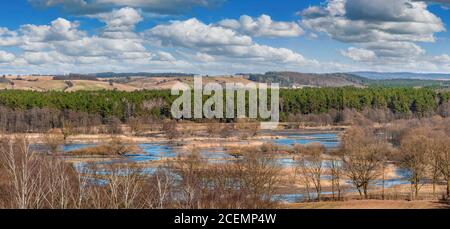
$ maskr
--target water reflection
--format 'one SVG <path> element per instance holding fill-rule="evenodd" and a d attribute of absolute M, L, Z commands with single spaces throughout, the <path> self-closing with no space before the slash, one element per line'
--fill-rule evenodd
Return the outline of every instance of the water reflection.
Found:
<path fill-rule="evenodd" d="M 107 161 L 95 162 L 94 165 L 104 165 L 112 163 L 120 163 L 130 161 L 140 163 L 154 162 L 163 160 L 176 158 L 180 153 L 184 153 L 182 149 L 171 145 L 168 143 L 143 143 L 138 145 L 143 151 L 137 154 L 126 154 L 124 158 L 120 159 L 108 159 Z M 295 144 L 302 144 L 319 143 L 328 148 L 334 148 L 339 146 L 339 140 L 338 133 L 298 133 L 297 132 L 284 132 L 274 133 L 282 136 L 281 139 L 266 140 L 280 146 L 286 146 L 290 147 Z M 229 155 L 223 147 L 201 149 L 199 152 L 202 157 L 210 163 L 226 163 L 237 159 L 233 156 Z M 409 184 L 408 178 L 409 172 L 403 169 L 396 169 L 396 178 L 384 180 L 384 188 L 391 188 L 400 185 Z M 273 196 L 274 201 L 294 203 L 306 200 L 308 197 L 300 193 L 280 194 Z M 87 163 L 75 163 L 74 165 L 77 171 L 83 174 L 90 175 L 108 175 L 112 172 L 102 168 L 91 171 Z M 280 157 L 275 159 L 278 164 L 283 168 L 294 168 L 298 163 L 294 155 L 291 157 Z M 96 146 L 96 144 L 68 144 L 63 147 L 65 152 Z M 147 175 L 154 174 L 158 169 L 154 166 L 143 166 L 140 170 L 140 174 Z M 94 178 L 89 178 L 91 184 L 105 185 L 105 180 Z M 331 168 L 331 160 L 324 160 L 322 167 L 326 169 Z M 383 186 L 383 180 L 373 180 L 372 185 L 379 187 Z M 119 175 L 128 173 L 126 169 L 120 169 L 115 173 Z M 323 175 L 321 180 L 328 181 L 333 178 L 329 175 Z M 309 193 L 312 200 L 318 196 L 314 193 Z M 331 192 L 322 192 L 322 195 L 331 195 Z M 346 180 L 344 184 L 351 184 L 350 180 Z M 347 191 L 352 193 L 357 191 L 353 189 Z M 308 162 L 305 163 L 308 167 Z"/>
<path fill-rule="evenodd" d="M 268 141 L 277 145 L 282 146 L 291 146 L 297 144 L 304 145 L 314 143 L 318 143 L 322 145 L 327 148 L 335 148 L 339 146 L 339 139 L 337 133 L 306 133 L 286 132 L 280 132 L 276 134 L 278 134 L 283 138 Z"/>

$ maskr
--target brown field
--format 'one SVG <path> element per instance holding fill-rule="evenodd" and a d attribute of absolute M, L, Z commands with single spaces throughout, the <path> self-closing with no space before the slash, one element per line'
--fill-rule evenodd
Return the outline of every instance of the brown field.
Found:
<path fill-rule="evenodd" d="M 108 82 L 100 81 L 79 80 L 75 80 L 71 82 L 75 83 L 74 84 L 74 86 L 66 90 L 67 92 L 74 91 L 86 90 L 90 91 L 107 90 L 132 91 L 138 90 L 141 88 L 137 88 L 129 85 L 115 83 L 111 86 Z"/>
<path fill-rule="evenodd" d="M 10 82 L 14 82 L 14 86 L 10 83 L 0 83 L 0 89 L 10 89 L 23 90 L 46 91 L 50 90 L 61 91 L 65 89 L 66 85 L 64 81 L 60 81 L 52 80 L 52 77 L 47 77 L 43 76 L 42 78 L 35 77 L 29 76 L 31 77 L 23 77 L 21 78 L 25 80 L 16 80 L 16 77 L 12 78 L 12 77 L 9 78 Z"/>
<path fill-rule="evenodd" d="M 450 209 L 450 204 L 448 203 L 436 201 L 413 201 L 391 200 L 350 200 L 352 201 L 332 202 L 319 202 L 305 203 L 287 204 L 282 206 L 282 208 L 293 209 Z"/>
<path fill-rule="evenodd" d="M 195 80 L 191 77 L 149 77 L 147 78 L 137 78 L 126 84 L 131 86 L 143 89 L 170 89 L 176 84 L 180 82 L 192 86 Z M 203 84 L 212 83 L 217 83 L 221 84 L 230 83 L 238 83 L 247 84 L 253 82 L 246 79 L 241 78 L 223 77 L 203 77 Z"/>
<path fill-rule="evenodd" d="M 106 78 L 98 79 L 97 81 L 91 80 L 69 80 L 73 83 L 73 87 L 68 88 L 64 80 L 53 80 L 53 76 L 21 76 L 19 80 L 17 76 L 9 76 L 5 78 L 11 83 L 3 82 L 0 83 L 0 89 L 8 89 L 42 91 L 68 91 L 66 92 L 85 90 L 91 91 L 102 90 L 108 90 L 131 91 L 147 89 L 154 90 L 163 90 L 170 89 L 177 83 L 181 82 L 192 86 L 194 81 L 192 77 L 132 77 L 129 83 L 115 83 L 111 86 L 108 81 L 111 79 Z M 221 84 L 230 83 L 243 83 L 244 85 L 253 82 L 246 79 L 222 76 L 220 77 L 203 77 L 203 84 L 212 83 L 217 83 Z"/>

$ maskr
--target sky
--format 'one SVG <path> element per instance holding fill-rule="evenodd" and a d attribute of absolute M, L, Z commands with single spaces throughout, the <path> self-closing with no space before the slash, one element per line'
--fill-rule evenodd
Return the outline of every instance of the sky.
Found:
<path fill-rule="evenodd" d="M 374 71 L 383 72 L 421 72 L 450 73 L 450 0 L 16 0 L 12 1 L 0 1 L 0 74 L 56 74 L 110 72 L 179 72 L 216 75 L 242 73 L 262 73 L 267 71 L 330 72 Z"/>

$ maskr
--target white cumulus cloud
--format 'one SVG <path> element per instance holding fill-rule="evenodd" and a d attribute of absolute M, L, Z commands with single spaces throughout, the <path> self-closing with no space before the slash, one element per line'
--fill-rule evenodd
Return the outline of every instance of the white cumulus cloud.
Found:
<path fill-rule="evenodd" d="M 229 19 L 222 20 L 218 24 L 223 27 L 227 28 L 232 29 L 246 35 L 258 37 L 296 37 L 304 34 L 304 30 L 301 28 L 297 22 L 279 22 L 273 21 L 271 17 L 267 15 L 262 15 L 255 19 L 246 15 L 242 15 L 239 20 Z"/>
<path fill-rule="evenodd" d="M 140 8 L 147 12 L 157 14 L 180 14 L 190 10 L 195 7 L 211 7 L 216 6 L 224 2 L 226 0 L 27 0 L 34 6 L 43 8 L 58 7 L 69 13 L 83 15 L 90 15 L 105 12 L 109 12 L 113 9 L 124 7 Z"/>
<path fill-rule="evenodd" d="M 145 32 L 144 35 L 150 39 L 155 39 L 165 46 L 180 47 L 188 48 L 198 52 L 212 56 L 219 56 L 233 58 L 251 59 L 255 61 L 271 61 L 287 63 L 304 64 L 308 61 L 302 55 L 291 50 L 283 48 L 276 48 L 265 45 L 261 45 L 254 42 L 250 36 L 241 35 L 231 29 L 212 24 L 208 25 L 194 18 L 183 21 L 174 21 L 166 25 L 159 25 Z"/>
<path fill-rule="evenodd" d="M 113 38 L 119 39 L 124 38 L 134 38 L 137 36 L 134 32 L 135 27 L 137 23 L 142 22 L 143 18 L 140 13 L 136 10 L 132 8 L 126 7 L 127 8 L 122 8 L 118 10 L 114 10 L 108 13 L 101 13 L 96 15 L 92 15 L 93 18 L 97 18 L 105 23 L 106 25 L 102 34 L 103 36 Z"/>
<path fill-rule="evenodd" d="M 358 61 L 370 61 L 375 59 L 376 57 L 376 55 L 374 51 L 359 48 L 351 47 L 344 51 L 343 49 L 341 52 L 342 55 L 347 57 L 353 60 Z"/>
<path fill-rule="evenodd" d="M 14 61 L 16 57 L 15 56 L 14 54 L 10 53 L 0 50 L 0 63 L 8 63 Z"/>
<path fill-rule="evenodd" d="M 427 4 L 423 1 L 401 0 L 329 0 L 324 6 L 312 6 L 300 12 L 301 20 L 301 24 L 306 28 L 314 32 L 323 33 L 336 40 L 346 43 L 352 44 L 359 47 L 352 47 L 341 52 L 342 55 L 356 61 L 369 62 L 380 66 L 393 65 L 397 66 L 422 62 L 429 62 L 435 58 L 428 56 L 423 48 L 419 46 L 419 42 L 425 42 L 432 43 L 436 41 L 435 35 L 446 30 L 443 21 L 437 16 L 428 10 Z"/>

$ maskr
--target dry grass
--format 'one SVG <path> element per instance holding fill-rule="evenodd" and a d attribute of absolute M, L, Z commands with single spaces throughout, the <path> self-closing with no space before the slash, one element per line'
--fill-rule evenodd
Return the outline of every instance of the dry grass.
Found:
<path fill-rule="evenodd" d="M 143 89 L 170 89 L 176 84 L 181 82 L 191 86 L 193 86 L 194 78 L 190 77 L 150 77 L 146 78 L 138 78 L 127 84 L 131 86 Z M 230 83 L 242 83 L 245 85 L 253 82 L 246 79 L 241 78 L 223 77 L 202 77 L 203 84 L 212 83 L 217 83 L 221 84 Z"/>
<path fill-rule="evenodd" d="M 133 77 L 130 83 L 115 83 L 111 86 L 107 79 L 101 79 L 97 81 L 91 80 L 70 80 L 75 86 L 68 88 L 64 80 L 53 80 L 53 77 L 49 76 L 25 76 L 19 77 L 24 80 L 16 80 L 17 76 L 8 76 L 7 79 L 14 83 L 14 86 L 8 83 L 0 83 L 0 89 L 34 90 L 35 91 L 47 91 L 51 90 L 60 91 L 67 89 L 68 92 L 73 91 L 86 90 L 90 91 L 103 90 L 108 90 L 131 91 L 146 89 L 161 90 L 170 89 L 177 83 L 181 82 L 186 84 L 192 86 L 194 81 L 192 77 Z M 253 82 L 246 79 L 227 77 L 203 77 L 203 84 L 212 83 L 217 83 L 221 84 L 230 83 L 241 83 L 245 85 Z"/>
<path fill-rule="evenodd" d="M 14 87 L 13 85 L 4 83 L 0 84 L 0 89 L 9 89 L 24 90 L 45 91 L 51 90 L 60 91 L 64 90 L 66 86 L 66 84 L 62 81 L 51 80 L 47 78 L 43 78 L 45 79 L 40 79 L 37 81 L 15 80 L 10 80 L 14 83 Z"/>
<path fill-rule="evenodd" d="M 103 145 L 76 150 L 68 152 L 65 154 L 72 156 L 111 156 L 113 157 L 122 156 L 125 154 L 136 154 L 140 152 L 141 150 L 138 146 L 134 145 L 114 144 L 110 144 L 106 145 Z"/>
<path fill-rule="evenodd" d="M 109 82 L 100 81 L 80 80 L 75 80 L 71 82 L 73 82 L 74 86 L 72 87 L 67 89 L 67 91 L 73 91 L 86 90 L 90 91 L 103 90 L 111 90 L 130 91 L 134 91 L 139 89 L 128 85 L 127 85 L 115 83 L 112 85 L 109 84 Z"/>
<path fill-rule="evenodd" d="M 282 208 L 293 209 L 449 209 L 450 205 L 447 203 L 435 201 L 415 201 L 381 200 L 350 200 L 352 201 L 334 202 L 321 202 L 305 203 L 287 204 L 282 206 Z"/>

